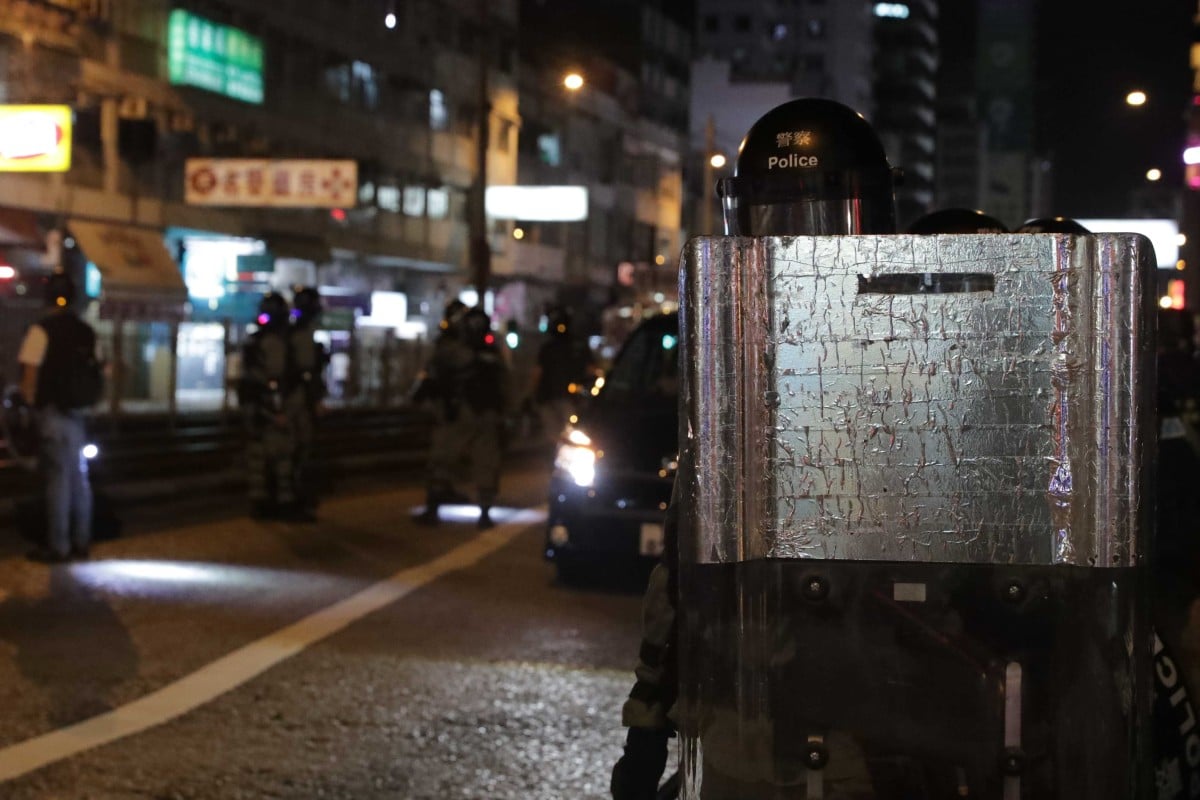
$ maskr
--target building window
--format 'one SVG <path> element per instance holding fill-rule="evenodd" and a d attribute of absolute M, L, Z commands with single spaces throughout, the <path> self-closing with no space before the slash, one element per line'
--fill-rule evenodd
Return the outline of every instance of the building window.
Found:
<path fill-rule="evenodd" d="M 734 20 L 734 30 L 741 33 L 749 32 L 751 28 L 750 19 L 749 15 L 737 15 Z"/>
<path fill-rule="evenodd" d="M 805 73 L 822 73 L 825 69 L 825 57 L 820 54 L 810 54 L 803 56 L 802 62 Z"/>
<path fill-rule="evenodd" d="M 431 129 L 439 131 L 447 130 L 449 126 L 449 113 L 444 93 L 436 89 L 432 89 L 429 94 L 429 124 Z"/>
<path fill-rule="evenodd" d="M 719 30 L 719 16 L 712 14 L 705 16 L 703 22 L 703 30 L 707 33 L 717 33 Z"/>
<path fill-rule="evenodd" d="M 420 217 L 425 214 L 426 192 L 425 187 L 421 185 L 409 185 L 404 187 L 403 192 L 402 210 L 406 216 L 415 217 Z"/>
<path fill-rule="evenodd" d="M 429 218 L 434 219 L 443 219 L 447 217 L 449 212 L 449 191 L 446 187 L 428 189 L 426 193 L 426 210 Z"/>
<path fill-rule="evenodd" d="M 810 19 L 806 25 L 808 37 L 815 40 L 824 40 L 826 33 L 825 21 L 822 19 Z"/>
<path fill-rule="evenodd" d="M 376 203 L 379 208 L 395 213 L 400 213 L 402 205 L 402 191 L 399 187 L 392 185 L 380 185 L 376 191 Z"/>
<path fill-rule="evenodd" d="M 366 110 L 377 110 L 379 106 L 379 74 L 370 64 L 355 60 L 351 65 L 351 91 L 355 104 Z"/>
<path fill-rule="evenodd" d="M 773 40 L 777 42 L 785 40 L 789 34 L 789 30 L 787 24 L 775 22 L 777 23 L 771 23 L 769 27 L 769 32 Z"/>
<path fill-rule="evenodd" d="M 537 136 L 537 151 L 539 160 L 544 164 L 549 166 L 556 167 L 561 164 L 561 144 L 560 137 L 554 133 L 545 133 Z"/>

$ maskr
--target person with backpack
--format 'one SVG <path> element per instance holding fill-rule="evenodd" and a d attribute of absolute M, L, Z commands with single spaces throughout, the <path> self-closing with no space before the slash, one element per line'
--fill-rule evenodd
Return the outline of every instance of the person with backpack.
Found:
<path fill-rule="evenodd" d="M 36 410 L 40 440 L 40 467 L 45 480 L 46 542 L 29 553 L 29 559 L 48 564 L 88 558 L 92 534 L 92 495 L 84 450 L 86 443 L 85 412 L 103 396 L 103 369 L 96 355 L 96 337 L 93 328 L 79 318 L 72 308 L 76 295 L 76 285 L 66 273 L 56 272 L 46 280 L 43 295 L 49 313 L 28 329 L 17 358 L 22 366 L 21 391 L 26 401 Z"/>

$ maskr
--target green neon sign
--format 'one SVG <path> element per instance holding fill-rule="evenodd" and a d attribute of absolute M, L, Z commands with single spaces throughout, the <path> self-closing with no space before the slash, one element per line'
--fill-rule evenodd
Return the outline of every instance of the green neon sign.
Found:
<path fill-rule="evenodd" d="M 262 40 L 239 29 L 215 23 L 180 9 L 171 11 L 168 28 L 168 59 L 170 83 L 197 87 L 249 103 L 261 104 L 263 100 L 263 67 L 264 53 Z"/>

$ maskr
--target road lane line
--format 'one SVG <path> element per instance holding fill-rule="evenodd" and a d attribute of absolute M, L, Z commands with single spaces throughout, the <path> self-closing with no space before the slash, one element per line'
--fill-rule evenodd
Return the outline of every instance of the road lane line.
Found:
<path fill-rule="evenodd" d="M 358 620 L 397 601 L 421 587 L 445 575 L 472 566 L 509 543 L 532 524 L 545 520 L 544 508 L 519 511 L 503 523 L 431 561 L 398 572 L 337 603 L 327 607 L 235 651 L 154 692 L 118 708 L 76 724 L 0 749 L 0 782 L 7 781 L 82 752 L 166 723 L 219 697 Z"/>

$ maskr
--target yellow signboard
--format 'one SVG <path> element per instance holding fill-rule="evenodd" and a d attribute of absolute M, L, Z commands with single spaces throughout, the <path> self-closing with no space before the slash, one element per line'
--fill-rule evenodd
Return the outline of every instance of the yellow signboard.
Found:
<path fill-rule="evenodd" d="M 72 128 L 72 109 L 64 105 L 0 105 L 0 172 L 66 172 L 70 167 Z"/>

